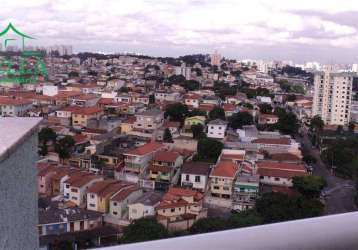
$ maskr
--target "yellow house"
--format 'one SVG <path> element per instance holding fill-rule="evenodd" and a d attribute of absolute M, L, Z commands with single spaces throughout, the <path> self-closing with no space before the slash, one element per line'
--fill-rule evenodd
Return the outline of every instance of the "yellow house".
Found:
<path fill-rule="evenodd" d="M 111 196 L 119 191 L 124 188 L 130 186 L 130 184 L 119 181 L 113 180 L 103 180 L 105 181 L 101 181 L 97 182 L 90 187 L 87 191 L 87 210 L 90 210 L 99 212 L 104 213 L 108 213 L 109 209 L 109 204 Z"/>
<path fill-rule="evenodd" d="M 89 119 L 96 119 L 98 120 L 103 115 L 103 111 L 101 108 L 95 107 L 79 107 L 79 108 L 73 111 L 72 114 L 72 126 L 74 126 L 87 127 Z"/>
<path fill-rule="evenodd" d="M 226 199 L 230 199 L 232 195 L 232 193 L 233 183 L 237 174 L 238 170 L 238 168 L 236 164 L 231 160 L 221 160 L 213 169 L 210 175 L 210 192 L 212 196 Z"/>
<path fill-rule="evenodd" d="M 135 117 L 129 117 L 129 118 L 122 122 L 120 126 L 121 128 L 121 132 L 122 134 L 126 134 L 132 131 L 134 126 L 134 121 L 135 123 L 136 119 Z"/>
<path fill-rule="evenodd" d="M 191 132 L 191 127 L 192 125 L 196 125 L 200 124 L 203 125 L 204 128 L 205 126 L 206 117 L 204 116 L 194 116 L 192 117 L 187 117 L 184 122 L 184 128 L 185 132 Z"/>

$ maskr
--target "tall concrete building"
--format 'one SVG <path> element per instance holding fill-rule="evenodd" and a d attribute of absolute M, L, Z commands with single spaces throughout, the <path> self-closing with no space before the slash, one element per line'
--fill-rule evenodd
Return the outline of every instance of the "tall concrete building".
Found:
<path fill-rule="evenodd" d="M 210 56 L 211 61 L 211 65 L 221 66 L 220 65 L 221 59 L 221 55 L 216 51 Z"/>
<path fill-rule="evenodd" d="M 352 100 L 352 86 L 353 78 L 354 74 L 346 72 L 337 72 L 331 67 L 324 67 L 324 71 L 315 73 L 314 80 L 314 95 L 312 112 L 312 116 L 319 115 L 326 124 L 331 125 L 347 125 L 350 120 L 350 116 Z"/>
<path fill-rule="evenodd" d="M 35 250 L 39 249 L 39 244 L 37 227 L 38 221 L 37 176 L 36 159 L 37 161 L 37 126 L 41 119 L 37 118 L 0 118 L 0 125 L 0 205 L 0 249 L 22 249 Z"/>

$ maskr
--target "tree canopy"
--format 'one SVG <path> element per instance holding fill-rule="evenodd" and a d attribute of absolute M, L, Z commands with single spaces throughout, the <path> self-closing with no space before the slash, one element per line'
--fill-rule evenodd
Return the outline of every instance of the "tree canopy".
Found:
<path fill-rule="evenodd" d="M 168 236 L 168 232 L 164 226 L 160 224 L 153 218 L 142 218 L 132 222 L 131 224 L 125 227 L 124 226 L 123 235 L 121 238 L 121 242 L 125 243 L 129 243 L 145 241 L 154 240 L 165 238 Z"/>
<path fill-rule="evenodd" d="M 273 109 L 271 105 L 267 103 L 261 103 L 263 104 L 259 104 L 259 108 L 261 113 L 266 114 L 270 114 L 272 113 L 272 109 Z"/>
<path fill-rule="evenodd" d="M 229 126 L 234 129 L 242 128 L 242 126 L 246 125 L 250 125 L 253 124 L 253 116 L 249 113 L 245 111 L 244 112 L 234 113 L 229 119 Z"/>
<path fill-rule="evenodd" d="M 309 175 L 307 176 L 297 177 L 293 177 L 293 188 L 299 192 L 304 196 L 308 198 L 318 198 L 320 195 L 321 191 L 324 187 L 326 184 L 325 180 L 322 177 L 318 176 Z"/>
<path fill-rule="evenodd" d="M 174 103 L 166 106 L 165 115 L 165 117 L 169 117 L 170 120 L 173 121 L 183 122 L 189 111 L 187 106 L 181 103 Z"/>
<path fill-rule="evenodd" d="M 209 113 L 209 119 L 212 120 L 218 119 L 225 120 L 225 111 L 223 110 L 224 109 L 218 106 L 215 106 Z"/>
<path fill-rule="evenodd" d="M 170 128 L 167 128 L 164 130 L 163 141 L 169 143 L 173 143 L 173 140 L 172 135 L 169 129 Z"/>
<path fill-rule="evenodd" d="M 221 152 L 223 148 L 223 143 L 217 140 L 210 138 L 203 138 L 198 141 L 197 150 L 197 154 L 195 158 L 195 160 L 212 162 L 216 162 L 217 159 Z"/>

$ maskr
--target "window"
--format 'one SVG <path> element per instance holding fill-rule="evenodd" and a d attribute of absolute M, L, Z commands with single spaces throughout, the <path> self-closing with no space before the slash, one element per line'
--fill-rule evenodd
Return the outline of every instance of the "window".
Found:
<path fill-rule="evenodd" d="M 137 213 L 137 210 L 136 209 L 132 209 L 132 213 L 135 214 Z"/>
<path fill-rule="evenodd" d="M 171 208 L 171 212 L 175 212 L 175 208 Z"/>
<path fill-rule="evenodd" d="M 117 206 L 117 202 L 113 202 L 113 206 Z"/>
<path fill-rule="evenodd" d="M 95 204 L 90 203 L 90 205 L 89 203 L 90 207 L 95 207 Z"/>
<path fill-rule="evenodd" d="M 115 215 L 119 214 L 115 211 L 111 212 Z"/>
<path fill-rule="evenodd" d="M 279 177 L 275 177 L 275 181 L 280 181 L 280 178 Z"/>
<path fill-rule="evenodd" d="M 186 181 L 189 181 L 189 175 L 186 175 Z"/>
<path fill-rule="evenodd" d="M 214 186 L 213 189 L 218 190 L 219 190 L 219 186 Z"/>
<path fill-rule="evenodd" d="M 95 195 L 94 194 L 90 194 L 90 198 L 93 199 L 95 198 Z"/>
<path fill-rule="evenodd" d="M 195 182 L 200 182 L 201 180 L 200 181 L 200 176 L 195 176 Z"/>
<path fill-rule="evenodd" d="M 66 188 L 69 188 L 71 186 L 68 184 L 66 184 Z"/>
<path fill-rule="evenodd" d="M 228 191 L 231 189 L 228 187 L 223 187 L 223 190 Z"/>

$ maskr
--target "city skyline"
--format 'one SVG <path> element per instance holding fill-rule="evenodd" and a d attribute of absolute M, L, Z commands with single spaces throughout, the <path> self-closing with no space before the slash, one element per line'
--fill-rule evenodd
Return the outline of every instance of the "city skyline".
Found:
<path fill-rule="evenodd" d="M 75 52 L 89 51 L 96 52 L 132 52 L 155 56 L 179 56 L 184 54 L 211 53 L 218 49 L 223 56 L 238 59 L 248 58 L 270 60 L 293 60 L 298 62 L 311 61 L 319 61 L 323 63 L 354 63 L 358 54 L 356 15 L 358 7 L 353 1 L 331 1 L 323 5 L 312 1 L 303 1 L 296 3 L 282 1 L 273 3 L 269 1 L 223 1 L 219 2 L 195 0 L 177 1 L 160 1 L 140 0 L 131 2 L 125 1 L 79 1 L 73 2 L 40 0 L 30 1 L 17 0 L 7 4 L 0 11 L 2 18 L 0 24 L 3 28 L 10 22 L 20 29 L 38 38 L 33 44 L 45 46 L 56 44 L 73 44 Z"/>

